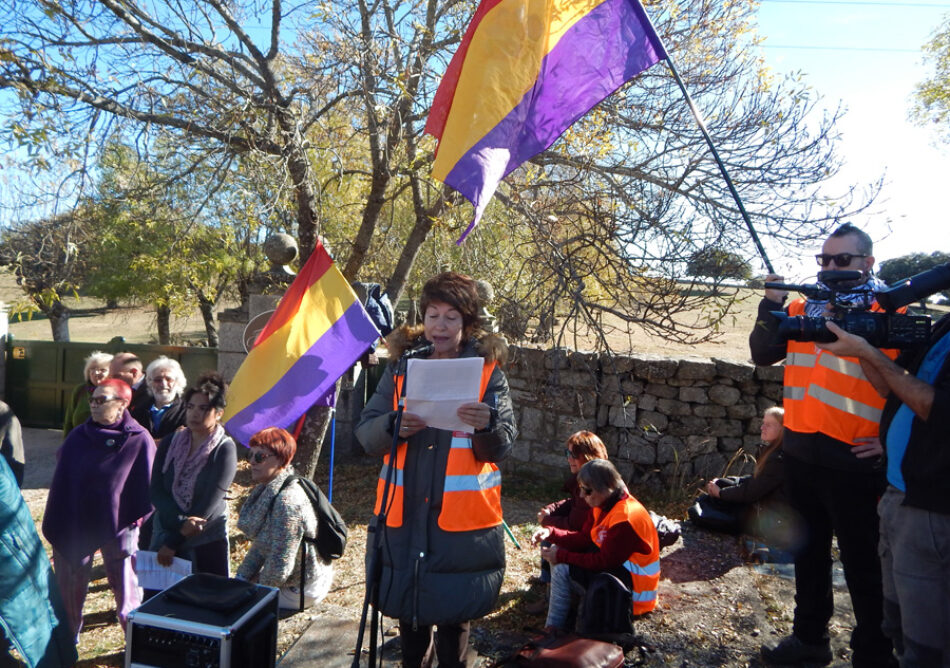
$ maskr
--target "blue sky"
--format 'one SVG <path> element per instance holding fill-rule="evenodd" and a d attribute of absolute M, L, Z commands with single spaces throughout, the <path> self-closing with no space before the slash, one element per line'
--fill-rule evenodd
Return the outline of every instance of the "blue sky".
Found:
<path fill-rule="evenodd" d="M 841 151 L 847 162 L 842 183 L 862 184 L 884 174 L 887 181 L 881 197 L 872 208 L 873 212 L 854 221 L 869 231 L 876 240 L 875 255 L 879 261 L 913 252 L 950 251 L 950 227 L 946 211 L 950 170 L 950 144 L 938 144 L 935 135 L 908 122 L 913 86 L 927 76 L 920 49 L 950 11 L 950 2 L 933 0 L 760 0 L 759 29 L 765 40 L 762 54 L 769 66 L 779 72 L 802 71 L 811 85 L 824 96 L 826 108 L 834 109 L 840 99 L 848 111 L 840 126 L 843 136 Z M 777 270 L 800 280 L 815 269 L 772 258 Z"/>

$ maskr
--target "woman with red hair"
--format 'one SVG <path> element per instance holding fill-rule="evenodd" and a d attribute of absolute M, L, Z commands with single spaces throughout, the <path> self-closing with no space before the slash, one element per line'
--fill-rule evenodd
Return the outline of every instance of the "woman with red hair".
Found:
<path fill-rule="evenodd" d="M 321 558 L 313 542 L 302 539 L 316 539 L 318 522 L 309 498 L 299 485 L 288 481 L 294 472 L 291 462 L 296 452 L 296 440 L 285 429 L 270 427 L 255 433 L 248 445 L 252 479 L 257 485 L 249 494 L 239 513 L 238 527 L 253 542 L 237 572 L 239 578 L 280 589 L 279 606 L 285 609 L 298 609 L 300 604 L 300 587 L 303 587 L 305 608 L 311 606 L 325 597 L 332 583 L 333 571 L 331 563 Z M 306 561 L 307 582 L 300 583 L 301 553 Z"/>
<path fill-rule="evenodd" d="M 57 464 L 50 487 L 43 523 L 43 533 L 52 546 L 55 575 L 63 597 L 68 619 L 77 643 L 82 623 L 82 610 L 91 576 L 93 556 L 97 550 L 101 552 L 109 584 L 115 596 L 119 621 L 125 627 L 128 614 L 141 604 L 141 593 L 133 564 L 141 523 L 152 510 L 149 494 L 150 474 L 155 453 L 155 444 L 150 434 L 132 418 L 127 409 L 132 395 L 131 388 L 122 380 L 111 378 L 98 383 L 89 400 L 91 417 L 71 431 L 57 453 Z"/>

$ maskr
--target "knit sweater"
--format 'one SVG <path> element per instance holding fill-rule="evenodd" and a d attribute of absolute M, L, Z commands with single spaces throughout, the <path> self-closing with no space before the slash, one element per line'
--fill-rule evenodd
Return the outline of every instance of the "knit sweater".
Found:
<path fill-rule="evenodd" d="M 238 528 L 251 539 L 252 545 L 237 572 L 238 577 L 272 587 L 300 586 L 300 547 L 304 536 L 315 538 L 317 529 L 317 520 L 309 499 L 298 484 L 291 484 L 283 492 L 279 492 L 287 477 L 293 474 L 293 468 L 288 466 L 269 482 L 258 485 L 250 493 L 239 513 Z M 308 581 L 328 568 L 329 564 L 321 560 L 313 544 L 307 542 L 306 550 Z"/>

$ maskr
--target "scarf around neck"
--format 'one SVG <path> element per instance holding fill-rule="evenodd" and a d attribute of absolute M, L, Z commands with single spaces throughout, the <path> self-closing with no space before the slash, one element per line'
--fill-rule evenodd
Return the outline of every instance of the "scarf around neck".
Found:
<path fill-rule="evenodd" d="M 848 293 L 839 293 L 836 297 L 836 303 L 854 307 L 862 306 L 867 310 L 875 300 L 873 293 L 884 289 L 888 286 L 880 279 L 873 275 L 868 277 L 867 281 L 861 285 L 849 289 Z M 826 313 L 826 306 L 830 300 L 807 299 L 805 306 L 805 314 L 810 317 L 823 317 Z M 831 290 L 826 284 L 818 281 L 817 285 L 821 288 Z"/>
<path fill-rule="evenodd" d="M 170 467 L 174 467 L 174 478 L 172 489 L 172 495 L 176 502 L 183 511 L 188 511 L 191 505 L 194 494 L 194 490 L 198 475 L 204 467 L 210 455 L 221 442 L 225 435 L 225 429 L 218 423 L 207 438 L 200 444 L 193 454 L 189 455 L 192 444 L 192 432 L 188 428 L 182 427 L 174 434 L 167 453 L 163 468 L 163 475 Z"/>

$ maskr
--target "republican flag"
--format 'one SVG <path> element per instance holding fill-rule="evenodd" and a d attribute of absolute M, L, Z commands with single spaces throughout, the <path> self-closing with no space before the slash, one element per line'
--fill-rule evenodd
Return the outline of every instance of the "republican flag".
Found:
<path fill-rule="evenodd" d="M 266 427 L 288 427 L 315 403 L 329 405 L 336 380 L 350 368 L 380 335 L 361 303 L 320 242 L 286 292 L 233 379 L 228 394 L 228 404 L 222 418 L 226 429 L 243 444 L 247 444 L 254 433 Z"/>
<path fill-rule="evenodd" d="M 459 241 L 463 240 L 478 222 L 499 182 L 519 165 L 547 148 L 570 126 L 624 83 L 667 56 L 639 0 L 482 0 L 438 88 L 425 130 L 439 139 L 432 176 L 456 189 L 475 206 L 474 218 Z"/>

